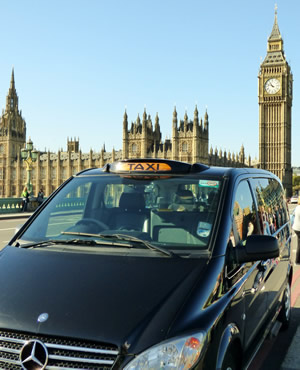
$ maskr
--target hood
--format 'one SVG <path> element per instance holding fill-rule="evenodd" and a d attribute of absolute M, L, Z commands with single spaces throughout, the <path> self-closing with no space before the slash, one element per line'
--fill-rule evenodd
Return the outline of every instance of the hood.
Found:
<path fill-rule="evenodd" d="M 119 347 L 126 342 L 133 344 L 142 338 L 151 338 L 149 345 L 163 339 L 175 317 L 190 291 L 199 277 L 199 273 L 208 261 L 204 259 L 190 259 L 161 257 L 130 257 L 79 252 L 51 251 L 51 247 L 43 249 L 23 249 L 9 246 L 0 252 L 0 328 L 43 334 L 79 338 L 117 344 Z M 40 323 L 36 320 L 41 313 L 46 313 L 50 316 L 46 322 Z"/>

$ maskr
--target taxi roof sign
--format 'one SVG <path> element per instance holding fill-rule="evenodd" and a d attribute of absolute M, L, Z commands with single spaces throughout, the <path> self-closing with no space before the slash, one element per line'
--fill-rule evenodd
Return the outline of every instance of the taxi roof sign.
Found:
<path fill-rule="evenodd" d="M 194 172 L 198 172 L 204 169 L 203 167 L 208 168 L 207 166 L 201 164 L 201 169 L 197 166 L 196 170 L 195 166 L 185 162 L 170 160 L 147 158 L 137 159 L 122 160 L 111 164 L 105 169 L 109 172 L 116 173 L 127 173 L 132 175 L 135 174 L 176 174 Z"/>
<path fill-rule="evenodd" d="M 116 168 L 117 172 L 124 172 L 122 171 L 129 172 L 159 172 L 163 171 L 164 172 L 169 171 L 167 172 L 172 171 L 172 169 L 170 165 L 166 163 L 148 162 L 140 162 L 136 161 L 138 162 L 121 162 L 117 164 Z"/>

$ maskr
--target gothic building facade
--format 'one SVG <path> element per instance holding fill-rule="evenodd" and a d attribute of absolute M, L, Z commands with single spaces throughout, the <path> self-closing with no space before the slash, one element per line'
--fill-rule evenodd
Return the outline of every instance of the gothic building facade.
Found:
<path fill-rule="evenodd" d="M 5 110 L 2 111 L 2 115 L 0 119 L 0 196 L 11 196 L 12 193 L 16 193 L 15 182 L 16 178 L 21 176 L 21 167 L 15 166 L 20 155 L 21 148 L 23 148 L 26 140 L 26 124 L 18 107 L 18 98 L 15 87 L 14 74 L 14 69 L 12 72 L 10 87 L 6 99 L 6 105 Z"/>
<path fill-rule="evenodd" d="M 251 161 L 250 157 L 246 160 L 243 144 L 238 154 L 233 154 L 212 149 L 208 150 L 209 144 L 209 124 L 207 111 L 205 112 L 204 119 L 199 119 L 199 113 L 196 105 L 193 120 L 189 120 L 186 112 L 183 120 L 178 120 L 176 108 L 174 108 L 172 126 L 172 139 L 166 139 L 163 143 L 160 128 L 158 113 L 156 114 L 154 128 L 150 114 L 148 117 L 145 109 L 141 120 L 138 114 L 136 121 L 131 123 L 130 129 L 128 131 L 128 117 L 125 111 L 123 122 L 123 143 L 122 158 L 155 158 L 177 160 L 193 163 L 199 162 L 209 165 L 213 165 L 233 167 L 251 166 Z"/>
<path fill-rule="evenodd" d="M 277 10 L 275 10 L 275 18 L 273 28 L 271 34 L 268 39 L 267 55 L 261 65 L 258 78 L 259 82 L 259 159 L 260 167 L 270 171 L 277 175 L 281 180 L 288 196 L 292 196 L 292 178 L 291 155 L 291 131 L 293 87 L 293 76 L 289 65 L 285 57 L 282 38 L 279 30 L 277 18 Z"/>
<path fill-rule="evenodd" d="M 189 120 L 186 112 L 183 120 L 178 121 L 176 108 L 173 113 L 172 140 L 168 139 L 163 142 L 160 128 L 158 115 L 156 114 L 154 128 L 150 116 L 144 111 L 141 121 L 138 115 L 136 122 L 132 123 L 128 131 L 128 117 L 125 111 L 123 122 L 123 150 L 107 152 L 104 147 L 98 152 L 82 153 L 79 148 L 79 139 L 67 139 L 67 150 L 54 153 L 37 151 L 37 159 L 31 165 L 31 180 L 34 196 L 42 188 L 46 196 L 50 194 L 62 183 L 72 175 L 84 169 L 94 167 L 103 167 L 106 163 L 127 158 L 138 158 L 142 157 L 171 159 L 189 162 L 200 162 L 211 165 L 241 167 L 251 165 L 250 156 L 246 161 L 243 145 L 239 154 L 233 154 L 212 149 L 208 150 L 209 140 L 209 125 L 207 111 L 203 119 L 199 120 L 197 107 L 196 106 L 193 120 Z M 26 146 L 26 124 L 18 105 L 18 97 L 15 86 L 14 70 L 12 73 L 10 86 L 6 101 L 6 108 L 2 113 L 0 120 L 0 197 L 19 197 L 27 181 L 27 172 L 26 165 L 21 158 L 21 149 Z"/>

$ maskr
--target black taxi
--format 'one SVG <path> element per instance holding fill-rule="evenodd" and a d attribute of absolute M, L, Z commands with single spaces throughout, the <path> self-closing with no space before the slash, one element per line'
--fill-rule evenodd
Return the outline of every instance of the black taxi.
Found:
<path fill-rule="evenodd" d="M 116 162 L 99 169 L 85 170 L 70 178 L 51 195 L 29 219 L 0 253 L 0 368 L 15 369 L 238 369 L 248 366 L 254 354 L 268 334 L 280 326 L 285 329 L 290 322 L 292 268 L 290 257 L 291 232 L 284 191 L 278 178 L 268 172 L 258 169 L 209 167 L 200 163 L 190 164 L 177 161 L 153 159 L 136 159 Z"/>

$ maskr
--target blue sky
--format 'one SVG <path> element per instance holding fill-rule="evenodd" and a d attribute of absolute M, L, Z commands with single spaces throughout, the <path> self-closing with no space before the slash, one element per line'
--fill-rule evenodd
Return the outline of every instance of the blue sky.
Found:
<path fill-rule="evenodd" d="M 37 149 L 55 151 L 61 148 L 66 149 L 67 137 L 79 137 L 81 150 L 86 153 L 91 149 L 99 151 L 105 142 L 106 150 L 122 149 L 122 124 L 124 111 L 126 106 L 129 123 L 145 110 L 153 119 L 158 111 L 163 140 L 171 136 L 172 116 L 175 104 L 179 118 L 183 119 L 185 111 L 192 118 L 196 103 L 201 118 L 208 109 L 210 146 L 237 153 L 243 143 L 247 157 L 258 158 L 258 78 L 259 66 L 267 51 L 267 40 L 273 27 L 275 2 L 271 0 L 230 0 L 226 1 L 188 0 L 108 0 L 20 0 L 8 1 L 0 0 L 0 23 L 1 45 L 0 72 L 0 109 L 4 108 L 13 66 L 20 108 L 27 125 L 27 137 L 31 137 Z M 300 55 L 299 44 L 300 24 L 300 0 L 278 0 L 278 25 L 283 38 L 286 58 L 291 66 L 294 78 L 294 89 L 292 119 L 292 166 L 300 166 L 300 116 L 299 97 Z"/>

